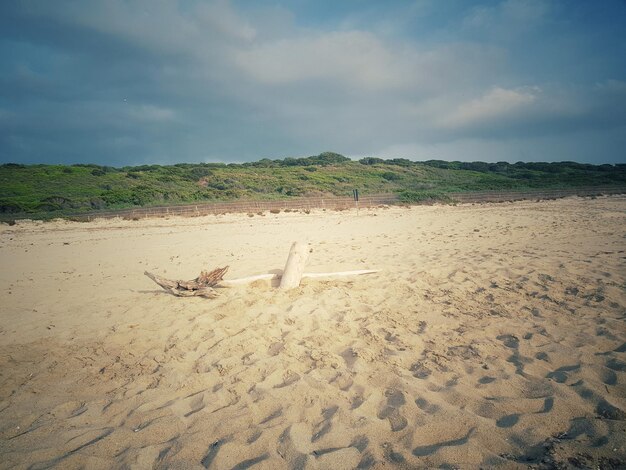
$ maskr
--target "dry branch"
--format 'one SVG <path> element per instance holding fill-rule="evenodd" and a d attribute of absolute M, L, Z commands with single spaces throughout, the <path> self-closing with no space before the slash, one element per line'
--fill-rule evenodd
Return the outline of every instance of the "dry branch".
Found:
<path fill-rule="evenodd" d="M 166 279 L 148 272 L 143 273 L 168 292 L 176 296 L 186 297 L 191 296 L 200 296 L 208 298 L 213 298 L 217 296 L 217 292 L 212 288 L 219 284 L 229 267 L 218 268 L 210 272 L 204 271 L 196 278 L 190 281 L 172 280 Z"/>

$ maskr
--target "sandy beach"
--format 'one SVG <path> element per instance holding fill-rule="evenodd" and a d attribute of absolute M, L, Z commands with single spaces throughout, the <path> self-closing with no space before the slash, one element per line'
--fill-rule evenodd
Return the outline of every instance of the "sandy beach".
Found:
<path fill-rule="evenodd" d="M 535 467 L 617 468 L 626 464 L 626 196 L 476 205 L 400 207 L 355 211 L 212 216 L 170 219 L 27 222 L 0 226 L 0 468 L 313 469 Z M 172 279 L 194 279 L 202 270 L 229 265 L 227 280 L 283 268 L 292 241 L 310 241 L 309 273 L 379 268 L 380 273 L 341 279 L 305 279 L 297 290 L 280 291 L 266 281 L 221 290 L 217 299 L 179 298 L 167 294 L 143 274 L 145 270 Z"/>

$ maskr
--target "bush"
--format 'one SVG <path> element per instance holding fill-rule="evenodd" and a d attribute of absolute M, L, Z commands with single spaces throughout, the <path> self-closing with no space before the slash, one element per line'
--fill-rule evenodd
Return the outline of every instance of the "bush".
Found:
<path fill-rule="evenodd" d="M 80 205 L 76 203 L 71 200 L 71 199 L 60 196 L 53 195 L 42 199 L 40 203 L 37 207 L 38 210 L 45 211 L 68 209 L 76 207 Z"/>
<path fill-rule="evenodd" d="M 394 158 L 396 159 L 391 159 L 386 161 L 386 163 L 393 165 L 405 167 L 408 167 L 414 164 L 412 161 L 404 158 Z"/>
<path fill-rule="evenodd" d="M 451 200 L 449 196 L 443 193 L 434 191 L 415 191 L 405 190 L 398 194 L 400 201 L 406 203 L 432 202 L 436 201 L 447 202 Z"/>
<path fill-rule="evenodd" d="M 284 192 L 285 195 L 290 196 L 300 196 L 304 194 L 304 190 L 300 188 L 294 187 L 293 187 L 286 189 Z"/>
<path fill-rule="evenodd" d="M 22 212 L 25 210 L 17 203 L 6 201 L 0 200 L 0 214 L 9 214 Z"/>
<path fill-rule="evenodd" d="M 106 208 L 106 203 L 103 199 L 99 198 L 91 198 L 89 202 L 91 208 L 97 210 Z"/>
<path fill-rule="evenodd" d="M 102 199 L 109 205 L 124 205 L 133 204 L 134 200 L 132 191 L 128 189 L 114 189 L 102 195 Z"/>
<path fill-rule="evenodd" d="M 384 159 L 372 157 L 367 157 L 360 159 L 359 162 L 364 165 L 369 165 L 380 164 L 385 163 Z"/>
<path fill-rule="evenodd" d="M 60 210 L 63 208 L 58 204 L 50 203 L 46 202 L 42 202 L 36 206 L 36 211 L 47 212 Z"/>
<path fill-rule="evenodd" d="M 385 180 L 390 181 L 396 181 L 401 179 L 402 177 L 401 175 L 393 172 L 385 172 L 381 175 Z"/>
<path fill-rule="evenodd" d="M 190 170 L 188 174 L 184 176 L 186 180 L 197 181 L 210 176 L 214 173 L 210 169 L 203 167 L 195 167 Z"/>

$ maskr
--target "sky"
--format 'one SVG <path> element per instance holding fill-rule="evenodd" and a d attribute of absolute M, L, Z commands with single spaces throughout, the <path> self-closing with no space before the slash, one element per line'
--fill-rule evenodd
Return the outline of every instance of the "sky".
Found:
<path fill-rule="evenodd" d="M 114 166 L 192 162 L 240 162 L 271 158 L 308 156 L 331 150 L 353 158 L 365 157 L 483 161 L 573 161 L 593 163 L 626 163 L 626 0 L 507 0 L 495 1 L 431 0 L 290 0 L 178 0 L 23 0 L 0 2 L 0 163 L 92 163 Z"/>

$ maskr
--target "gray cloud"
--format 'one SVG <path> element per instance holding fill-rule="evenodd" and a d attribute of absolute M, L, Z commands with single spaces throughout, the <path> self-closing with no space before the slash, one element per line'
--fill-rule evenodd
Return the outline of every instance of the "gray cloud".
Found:
<path fill-rule="evenodd" d="M 572 158 L 572 149 L 602 148 L 602 153 L 574 151 L 580 161 L 624 161 L 622 132 L 626 126 L 626 79 L 623 59 L 610 50 L 575 56 L 582 70 L 588 61 L 594 68 L 578 77 L 542 74 L 540 65 L 551 60 L 550 50 L 533 61 L 525 50 L 554 39 L 544 28 L 565 11 L 560 3 L 514 0 L 458 9 L 448 24 L 413 36 L 411 21 L 425 22 L 438 8 L 425 1 L 381 16 L 381 21 L 346 14 L 341 24 L 330 27 L 320 19 L 302 27 L 296 13 L 282 7 L 258 6 L 253 10 L 229 2 L 111 1 L 3 3 L 0 13 L 0 160 L 31 162 L 94 162 L 114 165 L 192 161 L 240 161 L 271 157 L 315 154 L 328 148 L 353 156 L 372 155 L 485 160 L 530 159 L 556 160 Z M 560 26 L 558 39 L 571 44 L 578 31 Z M 393 17 L 402 18 L 402 30 L 392 31 Z M 604 41 L 623 40 L 609 31 Z M 598 55 L 606 57 L 599 66 Z"/>

